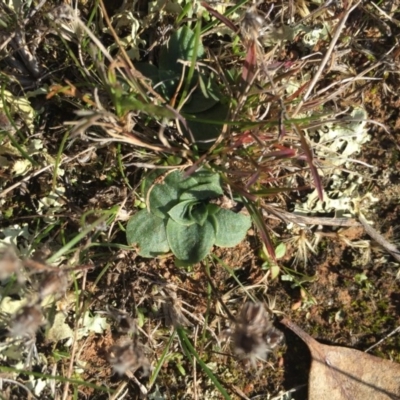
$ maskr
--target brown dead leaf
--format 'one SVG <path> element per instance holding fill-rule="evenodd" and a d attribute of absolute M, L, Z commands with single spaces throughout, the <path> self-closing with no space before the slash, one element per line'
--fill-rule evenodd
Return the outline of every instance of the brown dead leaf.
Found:
<path fill-rule="evenodd" d="M 309 400 L 317 400 L 329 398 L 331 400 L 369 400 L 400 399 L 400 364 L 386 360 L 349 348 L 324 345 L 319 343 L 295 324 L 285 317 L 281 322 L 299 336 L 307 345 L 311 353 L 312 360 L 309 379 Z"/>

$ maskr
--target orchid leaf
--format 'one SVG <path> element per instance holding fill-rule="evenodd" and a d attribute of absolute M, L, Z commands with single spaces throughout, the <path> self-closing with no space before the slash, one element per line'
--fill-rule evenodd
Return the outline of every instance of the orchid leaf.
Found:
<path fill-rule="evenodd" d="M 145 209 L 136 213 L 128 222 L 126 230 L 128 244 L 135 246 L 139 255 L 143 257 L 152 258 L 167 253 L 169 250 L 169 246 L 166 235 L 165 222 L 162 218 L 150 213 Z"/>
<path fill-rule="evenodd" d="M 203 226 L 196 224 L 188 226 L 184 226 L 177 223 L 174 220 L 170 219 L 167 224 L 167 232 L 168 242 L 174 255 L 180 260 L 187 264 L 193 264 L 202 260 L 210 251 L 215 241 L 215 232 L 214 227 L 210 221 L 206 220 Z"/>
<path fill-rule="evenodd" d="M 168 213 L 171 218 L 178 224 L 188 226 L 193 224 L 197 222 L 191 218 L 191 207 L 196 203 L 191 200 L 185 200 L 187 201 L 182 201 L 180 202 L 171 209 Z"/>
<path fill-rule="evenodd" d="M 147 208 L 136 213 L 129 221 L 126 229 L 128 243 L 136 247 L 138 254 L 144 257 L 156 257 L 171 251 L 179 261 L 181 265 L 188 265 L 201 261 L 210 251 L 213 245 L 218 245 L 224 247 L 231 247 L 237 245 L 245 236 L 251 224 L 250 217 L 225 209 L 220 208 L 219 205 L 209 201 L 224 194 L 219 174 L 202 169 L 186 177 L 183 171 L 179 170 L 169 171 L 154 171 L 145 178 L 142 189 Z"/>
<path fill-rule="evenodd" d="M 235 246 L 241 242 L 245 238 L 247 231 L 251 225 L 251 218 L 247 215 L 236 213 L 232 211 L 225 209 L 221 209 L 212 216 L 216 219 L 217 225 L 215 243 L 215 245 L 222 247 L 231 247 Z"/>

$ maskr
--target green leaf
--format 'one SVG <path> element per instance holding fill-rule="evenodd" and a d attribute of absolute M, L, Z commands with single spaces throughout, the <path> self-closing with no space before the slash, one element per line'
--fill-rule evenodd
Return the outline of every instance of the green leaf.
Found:
<path fill-rule="evenodd" d="M 196 185 L 196 181 L 193 177 L 184 178 L 182 173 L 178 170 L 174 171 L 158 177 L 160 183 L 148 186 L 148 191 L 150 191 L 149 200 L 149 212 L 161 218 L 167 218 L 169 210 L 179 202 L 179 198 L 184 189 Z"/>
<path fill-rule="evenodd" d="M 197 222 L 191 218 L 191 207 L 195 204 L 197 204 L 192 200 L 185 200 L 187 201 L 182 201 L 173 207 L 168 213 L 171 218 L 178 224 L 188 226 L 193 224 Z"/>
<path fill-rule="evenodd" d="M 270 269 L 271 273 L 271 279 L 275 279 L 279 276 L 280 272 L 280 267 L 276 265 L 272 265 Z"/>
<path fill-rule="evenodd" d="M 217 213 L 220 209 L 220 208 L 217 204 L 209 203 L 207 206 L 208 215 L 213 215 Z M 216 224 L 216 221 L 215 222 Z"/>
<path fill-rule="evenodd" d="M 215 232 L 213 224 L 208 220 L 206 220 L 203 226 L 196 224 L 188 226 L 184 226 L 177 223 L 174 220 L 170 219 L 167 224 L 167 236 L 170 247 L 175 256 L 186 264 L 193 264 L 202 260 L 210 252 L 215 240 Z"/>
<path fill-rule="evenodd" d="M 208 210 L 206 204 L 190 200 L 185 201 L 181 202 L 172 208 L 169 212 L 169 214 L 173 220 L 179 224 L 187 226 L 191 225 L 195 223 L 203 225 L 208 215 Z"/>
<path fill-rule="evenodd" d="M 208 216 L 208 208 L 206 204 L 204 203 L 196 203 L 198 204 L 194 204 L 190 211 L 191 217 L 191 219 L 195 221 L 198 225 L 203 226 Z"/>
<path fill-rule="evenodd" d="M 146 197 L 147 197 L 148 192 L 154 183 L 156 179 L 160 177 L 164 174 L 165 174 L 167 170 L 157 169 L 153 170 L 144 176 L 144 178 L 141 183 L 141 190 L 145 198 Z"/>
<path fill-rule="evenodd" d="M 185 353 L 189 359 L 190 363 L 193 363 L 192 355 L 196 360 L 197 362 L 208 377 L 212 383 L 220 392 L 225 400 L 231 400 L 231 398 L 224 388 L 219 382 L 212 372 L 206 364 L 200 357 L 191 343 L 184 329 L 178 325 L 176 329 L 181 343 Z"/>
<path fill-rule="evenodd" d="M 181 73 L 177 73 L 176 71 L 160 69 L 159 72 L 159 77 L 161 92 L 166 98 L 171 99 L 175 93 L 177 87 L 181 77 Z"/>
<path fill-rule="evenodd" d="M 216 173 L 214 173 L 206 169 L 201 169 L 192 174 L 192 177 L 196 180 L 198 184 L 210 183 L 211 184 L 221 185 L 221 182 L 220 175 Z"/>
<path fill-rule="evenodd" d="M 183 66 L 177 60 L 191 61 L 194 52 L 195 38 L 194 32 L 186 26 L 184 26 L 170 36 L 170 38 L 167 45 L 161 48 L 159 60 L 159 66 L 160 70 L 164 70 L 175 71 L 179 76 L 182 72 Z M 201 43 L 200 43 L 197 49 L 197 58 L 203 57 L 204 53 L 204 48 Z"/>
<path fill-rule="evenodd" d="M 129 221 L 126 228 L 127 241 L 129 245 L 135 245 L 140 256 L 148 258 L 152 258 L 167 253 L 169 250 L 169 246 L 166 234 L 165 221 L 157 216 L 149 213 L 147 210 L 139 210 Z"/>
<path fill-rule="evenodd" d="M 225 209 L 221 209 L 212 216 L 212 217 L 216 219 L 216 232 L 215 245 L 222 247 L 233 247 L 240 243 L 245 237 L 247 232 L 251 225 L 251 220 L 249 216 L 233 212 Z"/>
<path fill-rule="evenodd" d="M 123 112 L 130 111 L 141 111 L 151 116 L 162 117 L 170 119 L 176 118 L 173 112 L 164 106 L 159 106 L 152 104 L 146 103 L 142 101 L 136 100 L 134 97 L 124 96 L 119 100 L 121 108 Z"/>
<path fill-rule="evenodd" d="M 189 99 L 187 100 L 181 110 L 186 113 L 194 113 L 192 114 L 203 112 L 211 108 L 216 105 L 219 101 L 218 92 L 215 84 L 208 83 L 207 88 L 203 85 L 198 86 L 190 95 Z M 203 82 L 202 78 L 203 77 L 199 76 L 199 83 Z"/>
<path fill-rule="evenodd" d="M 199 85 L 202 92 L 204 96 L 210 100 L 214 100 L 214 104 L 221 100 L 221 93 L 215 79 L 215 77 L 213 73 L 209 74 L 202 71 L 204 70 L 200 70 L 201 74 L 199 76 Z"/>
<path fill-rule="evenodd" d="M 279 259 L 285 256 L 286 252 L 286 245 L 285 243 L 281 243 L 276 247 L 275 252 L 276 258 Z"/>
<path fill-rule="evenodd" d="M 198 181 L 194 175 L 188 177 L 184 177 L 184 176 L 183 172 L 180 172 L 181 176 L 181 180 L 178 186 L 182 193 L 187 190 L 197 185 L 198 185 Z"/>
<path fill-rule="evenodd" d="M 155 86 L 158 82 L 159 84 L 159 72 L 157 67 L 149 63 L 139 62 L 134 64 L 134 67 L 141 73 L 146 77 L 150 79 L 152 83 L 152 86 Z"/>
<path fill-rule="evenodd" d="M 229 109 L 228 105 L 218 102 L 215 106 L 203 112 L 191 115 L 183 114 L 184 117 L 187 117 L 187 123 L 193 135 L 196 144 L 203 149 L 209 148 L 219 136 L 221 133 L 223 125 L 227 117 Z M 190 140 L 190 136 L 184 126 L 180 122 L 182 130 Z"/>
<path fill-rule="evenodd" d="M 180 200 L 195 200 L 199 201 L 202 200 L 211 199 L 223 195 L 223 190 L 219 184 L 209 183 L 201 184 L 193 187 L 187 190 L 180 196 Z"/>

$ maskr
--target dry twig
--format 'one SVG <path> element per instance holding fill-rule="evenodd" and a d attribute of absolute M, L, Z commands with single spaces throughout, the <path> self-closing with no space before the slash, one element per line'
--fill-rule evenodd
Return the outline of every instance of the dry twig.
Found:
<path fill-rule="evenodd" d="M 361 2 L 361 0 L 359 0 L 356 4 L 349 8 L 339 23 L 336 28 L 329 47 L 325 55 L 320 64 L 318 69 L 311 82 L 303 98 L 299 103 L 292 116 L 292 117 L 296 116 L 299 111 L 302 107 L 303 103 L 307 100 L 310 95 L 316 84 L 319 80 L 324 69 L 328 61 L 331 56 L 334 49 L 341 33 L 350 14 Z"/>

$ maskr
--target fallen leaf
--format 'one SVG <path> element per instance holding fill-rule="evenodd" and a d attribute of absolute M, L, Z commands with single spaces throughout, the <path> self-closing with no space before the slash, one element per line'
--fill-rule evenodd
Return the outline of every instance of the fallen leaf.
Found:
<path fill-rule="evenodd" d="M 371 400 L 400 399 L 400 364 L 369 355 L 360 351 L 344 347 L 324 345 L 319 343 L 295 324 L 285 317 L 281 322 L 300 337 L 307 345 L 311 353 L 312 360 L 309 378 L 309 393 L 308 400 L 317 400 L 329 398 L 329 400 Z"/>

